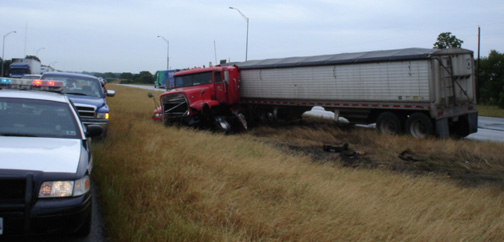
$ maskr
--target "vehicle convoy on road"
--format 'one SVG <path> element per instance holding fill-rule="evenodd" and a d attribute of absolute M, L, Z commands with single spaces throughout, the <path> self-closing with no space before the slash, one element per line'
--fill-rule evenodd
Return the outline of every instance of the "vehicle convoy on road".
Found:
<path fill-rule="evenodd" d="M 93 159 L 90 147 L 90 138 L 101 134 L 103 130 L 100 126 L 82 124 L 72 102 L 62 91 L 64 87 L 62 82 L 3 78 L 0 82 L 0 234 L 0 241 L 12 236 L 57 233 L 87 235 L 90 231 L 92 204 L 91 179 Z"/>
<path fill-rule="evenodd" d="M 10 66 L 10 77 L 19 78 L 20 78 L 27 74 L 41 74 L 41 65 L 40 61 L 35 59 L 19 58 L 13 58 L 11 63 Z"/>
<path fill-rule="evenodd" d="M 409 48 L 402 49 L 304 57 L 256 60 L 205 68 L 186 70 L 175 73 L 175 88 L 161 95 L 160 99 L 164 124 L 179 122 L 191 125 L 210 126 L 227 131 L 236 126 L 247 128 L 247 123 L 263 119 L 296 119 L 314 106 L 324 107 L 354 124 L 368 124 L 375 123 L 379 130 L 386 133 L 397 134 L 406 133 L 419 138 L 432 135 L 447 139 L 450 135 L 462 137 L 477 132 L 477 113 L 475 97 L 475 82 L 473 64 L 473 51 L 455 48 L 442 50 L 436 49 Z"/>
<path fill-rule="evenodd" d="M 102 126 L 103 130 L 102 137 L 105 137 L 107 132 L 109 120 L 109 108 L 106 102 L 106 96 L 112 97 L 115 95 L 115 91 L 111 90 L 104 90 L 101 83 L 97 77 L 88 75 L 59 72 L 55 72 L 51 73 L 44 73 L 41 78 L 43 80 L 50 80 L 63 82 L 65 86 L 64 92 L 72 101 L 76 107 L 80 118 L 83 123 L 87 125 L 92 124 Z"/>

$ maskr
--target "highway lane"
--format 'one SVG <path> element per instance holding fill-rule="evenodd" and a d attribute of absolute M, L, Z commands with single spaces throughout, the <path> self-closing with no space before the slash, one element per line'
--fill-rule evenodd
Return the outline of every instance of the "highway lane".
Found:
<path fill-rule="evenodd" d="M 478 132 L 470 135 L 466 138 L 468 139 L 486 141 L 491 141 L 504 142 L 504 118 L 496 118 L 492 117 L 478 116 Z"/>

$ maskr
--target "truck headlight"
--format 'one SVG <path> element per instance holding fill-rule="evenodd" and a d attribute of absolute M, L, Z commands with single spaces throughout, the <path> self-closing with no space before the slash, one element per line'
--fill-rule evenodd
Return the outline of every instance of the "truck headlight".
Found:
<path fill-rule="evenodd" d="M 109 113 L 97 113 L 97 118 L 100 119 L 107 119 L 108 121 L 109 117 Z"/>
<path fill-rule="evenodd" d="M 74 196 L 74 197 L 82 195 L 86 193 L 90 190 L 90 181 L 89 176 L 84 176 L 83 178 L 73 181 L 47 181 L 42 184 L 40 188 L 39 194 L 39 198 L 67 197 Z"/>

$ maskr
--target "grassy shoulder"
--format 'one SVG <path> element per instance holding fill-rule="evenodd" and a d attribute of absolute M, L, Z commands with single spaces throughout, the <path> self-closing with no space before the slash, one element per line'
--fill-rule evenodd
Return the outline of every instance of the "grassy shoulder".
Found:
<path fill-rule="evenodd" d="M 359 240 L 458 241 L 462 240 L 497 241 L 504 239 L 504 212 L 502 187 L 496 186 L 461 186 L 449 176 L 431 173 L 418 175 L 383 169 L 381 164 L 397 159 L 398 152 L 407 147 L 432 159 L 449 159 L 457 155 L 457 161 L 467 158 L 475 171 L 486 166 L 503 167 L 502 161 L 485 154 L 504 149 L 502 144 L 465 141 L 418 141 L 408 137 L 381 136 L 370 130 L 341 131 L 322 128 L 264 128 L 241 134 L 226 136 L 186 128 L 166 127 L 151 120 L 153 102 L 146 97 L 148 91 L 114 85 L 117 95 L 108 100 L 111 110 L 110 129 L 106 140 L 93 144 L 95 165 L 94 177 L 100 189 L 104 220 L 111 241 L 355 241 Z M 340 161 L 341 157 L 325 157 L 319 162 L 313 162 L 315 154 L 285 148 L 283 144 L 301 148 L 320 145 L 320 141 L 332 143 L 350 142 L 352 147 L 366 154 L 360 162 L 365 163 L 367 158 L 380 161 L 376 167 L 356 166 L 347 167 Z M 305 138 L 319 136 L 317 140 Z"/>
<path fill-rule="evenodd" d="M 498 106 L 492 105 L 478 105 L 478 114 L 481 116 L 496 117 L 500 118 L 504 118 L 504 109 L 499 108 Z"/>

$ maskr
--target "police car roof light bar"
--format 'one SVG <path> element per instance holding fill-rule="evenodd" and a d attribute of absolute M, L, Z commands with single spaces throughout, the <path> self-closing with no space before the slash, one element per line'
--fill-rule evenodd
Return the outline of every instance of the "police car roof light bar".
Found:
<path fill-rule="evenodd" d="M 49 81 L 43 80 L 18 79 L 2 78 L 0 82 L 0 88 L 10 89 L 29 90 L 37 90 L 46 91 L 59 92 L 63 92 L 64 88 L 63 82 L 59 81 L 47 80 Z"/>

